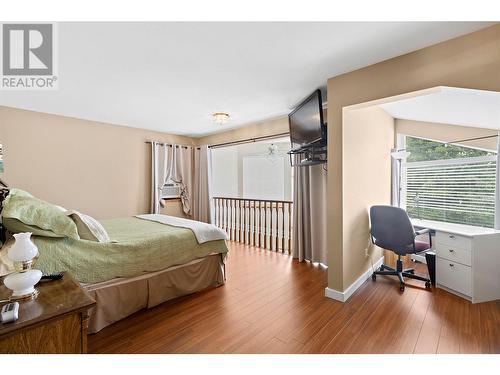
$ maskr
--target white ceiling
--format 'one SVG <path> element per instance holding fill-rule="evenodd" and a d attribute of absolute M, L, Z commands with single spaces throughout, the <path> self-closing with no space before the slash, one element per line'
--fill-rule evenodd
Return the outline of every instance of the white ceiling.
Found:
<path fill-rule="evenodd" d="M 334 23 L 60 23 L 58 44 L 59 86 L 58 91 L 0 91 L 0 105 L 8 106 L 171 133 L 199 136 L 286 114 L 303 98 L 318 87 L 324 87 L 328 78 L 489 26 L 491 23 L 471 22 L 390 22 L 369 23 L 338 22 Z M 214 124 L 210 114 L 217 111 L 230 112 L 231 122 L 222 126 Z"/>
<path fill-rule="evenodd" d="M 441 87 L 439 91 L 434 93 L 388 103 L 380 105 L 385 111 L 395 118 L 411 120 L 468 126 L 495 129 L 500 129 L 500 92 L 478 90 L 448 87 Z"/>

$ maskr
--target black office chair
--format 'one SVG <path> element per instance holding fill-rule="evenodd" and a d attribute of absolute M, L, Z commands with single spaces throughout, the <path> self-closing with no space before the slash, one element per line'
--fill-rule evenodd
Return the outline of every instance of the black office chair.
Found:
<path fill-rule="evenodd" d="M 384 249 L 392 251 L 398 255 L 396 270 L 384 264 L 383 264 L 378 271 L 374 271 L 371 278 L 376 281 L 376 275 L 389 275 L 398 276 L 400 283 L 400 290 L 404 293 L 405 286 L 404 277 L 425 281 L 425 286 L 428 290 L 431 285 L 430 279 L 420 276 L 414 274 L 414 269 L 403 269 L 403 264 L 401 260 L 401 256 L 423 252 L 429 250 L 432 246 L 431 230 L 427 229 L 415 231 L 406 211 L 398 207 L 378 205 L 370 207 L 371 235 L 371 239 L 374 244 Z M 429 233 L 429 242 L 417 241 L 416 236 Z"/>

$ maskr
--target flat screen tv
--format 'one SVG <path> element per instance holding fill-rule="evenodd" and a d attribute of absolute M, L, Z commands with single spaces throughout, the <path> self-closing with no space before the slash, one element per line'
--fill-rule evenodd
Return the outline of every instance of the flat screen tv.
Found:
<path fill-rule="evenodd" d="M 323 115 L 321 91 L 318 89 L 300 104 L 288 115 L 289 123 L 290 136 L 293 149 L 298 149 L 305 148 L 314 144 L 319 144 L 323 141 L 327 141 L 324 138 L 324 130 Z"/>

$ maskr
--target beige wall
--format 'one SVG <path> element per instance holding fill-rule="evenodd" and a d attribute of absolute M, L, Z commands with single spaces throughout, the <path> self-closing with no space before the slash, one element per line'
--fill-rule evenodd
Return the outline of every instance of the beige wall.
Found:
<path fill-rule="evenodd" d="M 0 106 L 0 141 L 4 148 L 5 173 L 0 173 L 0 177 L 10 185 L 25 189 L 40 198 L 66 207 L 78 210 L 98 218 L 110 218 L 149 212 L 150 188 L 150 146 L 144 142 L 153 139 L 163 142 L 198 145 L 237 141 L 257 137 L 280 134 L 288 131 L 288 117 L 269 120 L 205 137 L 191 138 L 72 118 Z M 168 200 L 161 212 L 176 216 L 184 216 L 180 200 Z"/>
<path fill-rule="evenodd" d="M 163 142 L 198 145 L 237 141 L 257 137 L 280 134 L 288 131 L 288 117 L 268 120 L 197 139 L 72 118 L 0 106 L 0 141 L 4 148 L 5 172 L 0 175 L 9 185 L 25 189 L 40 198 L 63 206 L 81 211 L 97 218 L 108 218 L 124 216 L 147 212 L 149 208 L 150 190 L 150 146 L 144 142 L 153 139 Z M 179 199 L 166 201 L 162 213 L 178 216 L 184 216 Z"/>
<path fill-rule="evenodd" d="M 499 134 L 497 130 L 481 128 L 435 123 L 417 121 L 401 119 L 395 119 L 396 133 L 428 139 L 437 141 L 450 142 Z M 496 151 L 497 147 L 498 137 L 464 142 L 463 143 L 456 143 L 466 146 L 474 147 L 485 150 Z"/>
<path fill-rule="evenodd" d="M 197 146 L 202 145 L 208 145 L 245 140 L 258 137 L 269 136 L 273 136 L 279 134 L 288 133 L 289 130 L 288 117 L 279 117 L 281 118 L 272 119 L 248 125 L 244 127 L 230 130 L 223 132 L 207 136 L 194 139 L 194 141 Z"/>
<path fill-rule="evenodd" d="M 45 200 L 101 218 L 109 218 L 144 213 L 149 210 L 150 190 L 150 146 L 144 142 L 151 139 L 188 145 L 192 142 L 190 138 L 59 116 L 4 107 L 0 107 L 0 140 L 4 148 L 5 171 L 0 177 L 10 185 L 24 189 Z M 166 213 L 180 214 L 180 202 L 168 202 Z"/>
<path fill-rule="evenodd" d="M 362 204 L 354 204 L 345 193 L 355 188 L 358 182 L 357 178 L 350 175 L 346 168 L 352 168 L 354 155 L 349 150 L 360 140 L 346 129 L 348 124 L 343 116 L 343 107 L 355 104 L 438 86 L 447 86 L 500 91 L 500 24 L 486 29 L 352 72 L 328 79 L 328 146 L 329 150 L 328 173 L 328 236 L 329 258 L 328 287 L 338 291 L 343 291 L 357 279 L 364 270 L 362 265 L 351 262 L 350 254 L 363 252 L 362 245 L 351 240 L 358 230 L 355 218 L 365 213 Z M 360 175 L 358 180 L 365 183 L 365 177 Z"/>
<path fill-rule="evenodd" d="M 344 126 L 344 137 L 351 140 L 349 147 L 344 149 L 344 173 L 343 178 L 345 187 L 344 192 L 344 210 L 352 214 L 344 216 L 344 234 L 344 238 L 351 251 L 343 254 L 343 267 L 347 270 L 351 270 L 356 274 L 361 274 L 371 267 L 382 255 L 381 250 L 371 244 L 369 228 L 369 206 L 390 202 L 391 196 L 391 162 L 390 153 L 394 145 L 394 136 L 395 132 L 394 119 L 382 109 L 373 106 L 366 108 L 350 110 L 344 109 L 343 116 Z"/>

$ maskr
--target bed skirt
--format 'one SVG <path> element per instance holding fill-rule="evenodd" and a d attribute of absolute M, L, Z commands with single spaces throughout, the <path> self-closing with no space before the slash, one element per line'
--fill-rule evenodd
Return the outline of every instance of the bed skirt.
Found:
<path fill-rule="evenodd" d="M 85 284 L 81 286 L 98 302 L 90 313 L 88 333 L 96 333 L 105 327 L 118 321 L 144 308 L 150 308 L 169 300 L 223 284 L 225 280 L 224 270 L 224 263 L 220 254 L 214 254 L 185 264 L 131 278 L 121 278 L 94 284 Z"/>

